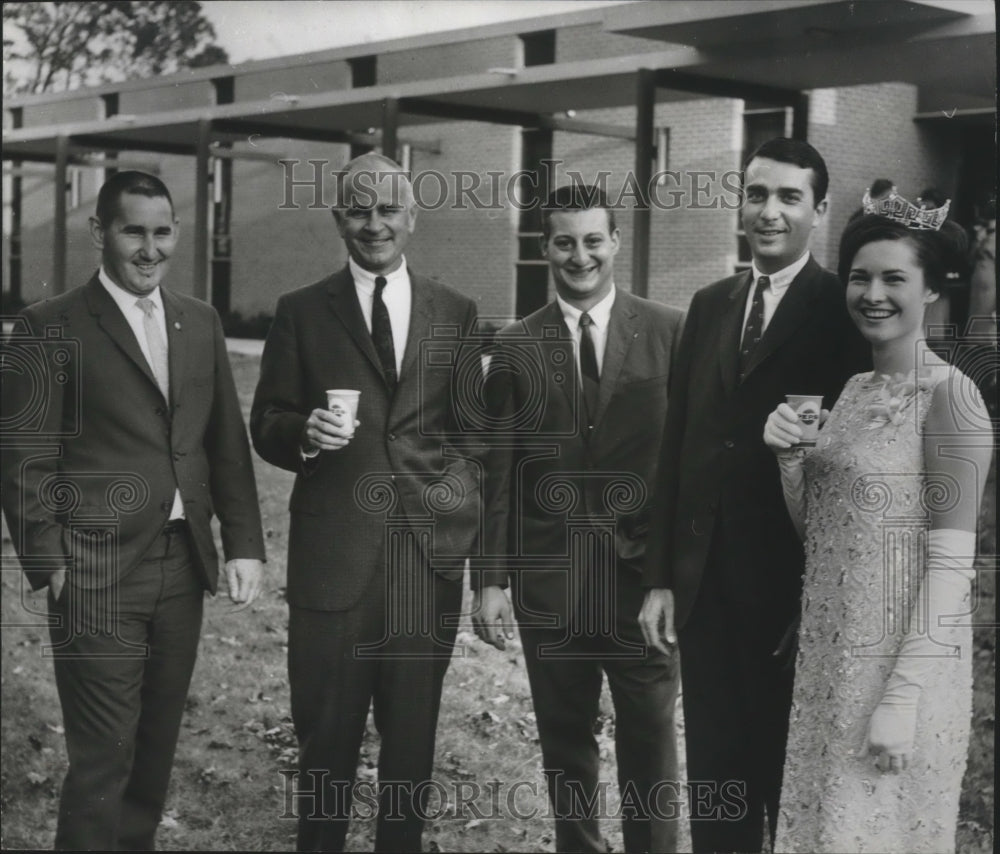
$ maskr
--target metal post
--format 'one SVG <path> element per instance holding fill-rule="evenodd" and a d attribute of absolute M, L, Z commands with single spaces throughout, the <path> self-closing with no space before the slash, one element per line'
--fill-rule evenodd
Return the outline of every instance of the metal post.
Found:
<path fill-rule="evenodd" d="M 383 155 L 394 160 L 397 158 L 397 150 L 399 110 L 399 101 L 395 98 L 384 98 L 383 103 L 383 116 L 381 149 Z"/>
<path fill-rule="evenodd" d="M 202 119 L 198 121 L 195 178 L 196 182 L 194 237 L 193 296 L 207 302 L 210 288 L 208 247 L 209 249 L 209 147 L 211 126 L 209 119 Z"/>
<path fill-rule="evenodd" d="M 231 312 L 231 280 L 232 258 L 231 218 L 233 178 L 233 160 L 225 157 L 216 157 L 214 163 L 212 217 L 212 251 L 210 280 L 212 285 L 212 304 L 224 320 Z M 232 148 L 228 143 L 223 143 L 224 148 Z"/>
<path fill-rule="evenodd" d="M 652 70 L 642 68 L 637 70 L 636 91 L 636 130 L 634 176 L 642 200 L 633 211 L 633 236 L 632 293 L 645 298 L 648 294 L 651 211 L 649 201 L 649 185 L 652 175 L 652 166 L 654 153 L 653 129 L 656 86 L 655 74 Z"/>
<path fill-rule="evenodd" d="M 12 307 L 18 305 L 22 299 L 22 232 L 23 188 L 21 170 L 23 162 L 15 159 L 11 164 L 11 180 L 9 256 L 9 287 Z M 13 130 L 23 127 L 23 107 L 11 108 L 11 123 Z"/>
<path fill-rule="evenodd" d="M 22 299 L 22 229 L 23 189 L 21 171 L 22 161 L 12 161 L 11 183 L 9 255 L 9 288 L 12 306 L 18 306 Z"/>
<path fill-rule="evenodd" d="M 798 94 L 795 98 L 792 105 L 792 138 L 797 140 L 806 141 L 808 136 L 809 95 L 803 92 Z"/>
<path fill-rule="evenodd" d="M 56 137 L 54 189 L 55 197 L 53 227 L 53 268 L 52 295 L 58 295 L 64 293 L 66 289 L 67 265 L 67 201 L 66 197 L 68 154 L 68 136 L 60 135 Z"/>

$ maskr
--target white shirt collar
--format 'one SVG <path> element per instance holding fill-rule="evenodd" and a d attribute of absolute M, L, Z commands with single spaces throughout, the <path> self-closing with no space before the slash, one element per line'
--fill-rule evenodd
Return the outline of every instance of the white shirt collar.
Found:
<path fill-rule="evenodd" d="M 587 312 L 591 318 L 597 331 L 602 333 L 607 330 L 610 320 L 611 309 L 615 299 L 616 289 L 612 283 L 610 292 Z M 569 329 L 575 333 L 579 326 L 579 321 L 583 312 L 563 299 L 557 293 L 556 300 Z"/>
<path fill-rule="evenodd" d="M 790 265 L 772 274 L 766 274 L 760 271 L 754 262 L 751 267 L 754 282 L 766 275 L 770 281 L 770 290 L 776 294 L 783 293 L 808 262 L 811 256 L 808 249 L 799 259 Z"/>
<path fill-rule="evenodd" d="M 376 274 L 366 270 L 356 263 L 353 258 L 349 258 L 349 268 L 356 286 L 366 295 L 370 295 L 374 292 L 376 276 L 382 274 Z M 384 276 L 387 283 L 385 287 L 389 288 L 396 283 L 409 283 L 409 278 L 405 256 L 403 256 L 399 268 Z"/>
<path fill-rule="evenodd" d="M 127 316 L 129 311 L 135 310 L 137 301 L 141 296 L 128 291 L 113 282 L 101 264 L 98 273 L 99 280 L 122 311 Z M 150 299 L 157 306 L 162 316 L 163 306 L 161 292 L 159 286 L 143 296 Z"/>

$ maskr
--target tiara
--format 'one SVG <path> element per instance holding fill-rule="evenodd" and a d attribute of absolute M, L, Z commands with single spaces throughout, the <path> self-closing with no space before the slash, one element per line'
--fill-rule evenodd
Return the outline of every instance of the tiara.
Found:
<path fill-rule="evenodd" d="M 922 209 L 898 194 L 895 185 L 887 195 L 872 199 L 870 189 L 866 189 L 862 202 L 864 213 L 869 214 L 876 214 L 898 222 L 909 228 L 917 230 L 939 230 L 946 220 L 950 206 L 950 199 L 937 209 Z"/>

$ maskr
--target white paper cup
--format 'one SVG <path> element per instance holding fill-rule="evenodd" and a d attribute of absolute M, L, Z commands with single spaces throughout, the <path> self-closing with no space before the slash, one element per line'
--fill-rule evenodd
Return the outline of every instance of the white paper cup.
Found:
<path fill-rule="evenodd" d="M 802 437 L 799 444 L 803 446 L 815 446 L 817 442 L 823 395 L 786 395 L 786 402 L 796 413 L 802 432 Z"/>
<path fill-rule="evenodd" d="M 325 391 L 327 398 L 327 406 L 330 411 L 343 416 L 353 433 L 353 425 L 356 420 L 361 391 L 349 389 L 329 389 Z"/>

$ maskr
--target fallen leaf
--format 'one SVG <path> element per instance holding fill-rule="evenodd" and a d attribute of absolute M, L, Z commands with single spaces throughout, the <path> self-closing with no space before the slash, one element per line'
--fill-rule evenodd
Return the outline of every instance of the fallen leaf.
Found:
<path fill-rule="evenodd" d="M 31 771 L 26 774 L 27 779 L 32 786 L 38 787 L 43 785 L 49 780 L 48 776 L 37 772 Z"/>

